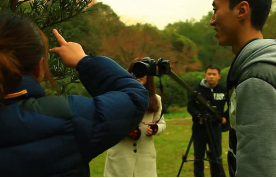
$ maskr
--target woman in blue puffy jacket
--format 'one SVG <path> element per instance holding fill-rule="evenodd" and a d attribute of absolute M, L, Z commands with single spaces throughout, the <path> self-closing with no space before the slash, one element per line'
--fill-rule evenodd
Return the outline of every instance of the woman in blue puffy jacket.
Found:
<path fill-rule="evenodd" d="M 89 162 L 98 155 L 116 144 L 127 135 L 141 120 L 148 107 L 148 91 L 128 73 L 110 58 L 99 56 L 87 56 L 79 44 L 66 41 L 55 29 L 53 32 L 60 46 L 49 51 L 47 37 L 29 20 L 18 15 L 10 13 L 0 15 L 0 142 L 0 176 L 29 176 L 89 176 Z M 93 98 L 78 96 L 47 96 L 39 83 L 43 80 L 53 82 L 48 67 L 48 51 L 60 55 L 65 66 L 75 68 L 79 73 L 79 77 L 82 83 Z"/>

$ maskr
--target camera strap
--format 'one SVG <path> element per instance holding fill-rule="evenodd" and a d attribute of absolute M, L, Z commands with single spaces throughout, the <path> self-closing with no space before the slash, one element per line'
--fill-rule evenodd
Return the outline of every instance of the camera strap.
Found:
<path fill-rule="evenodd" d="M 163 115 L 163 109 L 162 109 L 160 117 L 157 121 L 150 122 L 146 122 L 142 121 L 140 122 L 143 123 L 145 125 L 154 125 L 158 124 L 161 119 Z"/>

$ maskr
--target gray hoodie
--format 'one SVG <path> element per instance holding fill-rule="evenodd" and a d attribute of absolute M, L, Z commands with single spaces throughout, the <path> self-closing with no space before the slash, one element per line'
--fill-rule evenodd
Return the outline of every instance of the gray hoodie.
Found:
<path fill-rule="evenodd" d="M 236 177 L 246 176 L 255 177 L 260 176 L 264 177 L 269 176 L 276 176 L 276 88 L 276 44 L 275 40 L 263 39 L 259 39 L 251 42 L 243 48 L 236 58 L 230 70 L 227 83 L 230 101 L 229 112 L 232 131 L 236 132 L 236 139 L 230 131 L 230 147 L 229 151 L 234 154 L 236 161 Z M 235 162 L 229 162 L 230 166 Z"/>

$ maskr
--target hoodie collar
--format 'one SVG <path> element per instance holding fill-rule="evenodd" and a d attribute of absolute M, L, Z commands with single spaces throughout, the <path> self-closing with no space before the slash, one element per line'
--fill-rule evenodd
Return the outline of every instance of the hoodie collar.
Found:
<path fill-rule="evenodd" d="M 205 78 L 201 80 L 200 85 L 206 88 L 215 88 L 218 84 L 213 87 L 208 86 L 207 84 L 207 80 Z"/>
<path fill-rule="evenodd" d="M 5 105 L 7 105 L 15 103 L 19 101 L 24 100 L 31 98 L 39 98 L 45 96 L 46 96 L 46 94 L 44 90 L 40 85 L 36 79 L 28 75 L 23 75 L 22 78 L 15 86 L 12 90 L 10 94 L 7 95 L 3 103 Z"/>
<path fill-rule="evenodd" d="M 257 38 L 250 40 L 239 52 L 232 63 L 227 79 L 227 86 L 229 89 L 236 85 L 240 76 L 245 69 L 255 63 L 260 61 L 265 62 L 271 62 L 276 63 L 276 59 L 271 57 L 271 55 L 275 55 L 276 54 L 275 47 L 271 48 L 271 47 L 276 45 L 275 40 L 271 39 L 255 39 Z"/>

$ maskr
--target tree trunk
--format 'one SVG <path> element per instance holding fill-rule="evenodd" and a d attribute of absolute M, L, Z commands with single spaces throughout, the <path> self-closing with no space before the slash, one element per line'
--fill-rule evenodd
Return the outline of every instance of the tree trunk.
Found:
<path fill-rule="evenodd" d="M 10 10 L 13 12 L 15 12 L 17 8 L 17 6 L 18 0 L 9 0 L 10 4 L 9 3 L 10 7 Z"/>

